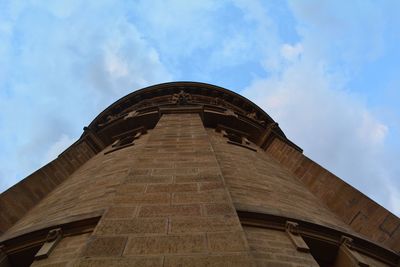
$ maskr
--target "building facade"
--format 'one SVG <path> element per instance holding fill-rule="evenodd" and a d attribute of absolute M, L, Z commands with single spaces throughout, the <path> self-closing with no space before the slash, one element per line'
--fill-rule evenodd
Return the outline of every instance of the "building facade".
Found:
<path fill-rule="evenodd" d="M 0 195 L 0 266 L 344 266 L 400 266 L 400 219 L 304 155 L 301 149 L 287 138 L 276 122 L 255 104 L 234 92 L 208 84 L 189 82 L 175 82 L 152 86 L 132 93 L 117 101 L 101 113 L 85 128 L 81 137 L 54 160 Z"/>

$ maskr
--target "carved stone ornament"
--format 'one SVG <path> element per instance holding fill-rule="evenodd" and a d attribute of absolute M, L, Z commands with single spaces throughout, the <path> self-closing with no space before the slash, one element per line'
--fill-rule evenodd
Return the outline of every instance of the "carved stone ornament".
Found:
<path fill-rule="evenodd" d="M 268 129 L 274 130 L 275 129 L 278 127 L 278 123 L 274 122 L 272 124 L 271 122 L 268 126 Z"/>
<path fill-rule="evenodd" d="M 49 256 L 51 252 L 55 247 L 61 239 L 63 234 L 61 228 L 58 228 L 50 230 L 46 238 L 46 240 L 45 242 L 35 256 L 35 259 L 43 259 L 49 257 Z"/>
<path fill-rule="evenodd" d="M 258 118 L 257 119 L 257 115 L 256 111 L 252 110 L 254 111 L 248 113 L 247 116 L 249 118 L 254 119 L 252 120 L 257 120 Z"/>
<path fill-rule="evenodd" d="M 265 121 L 260 119 L 259 118 L 257 114 L 256 110 L 251 111 L 253 112 L 247 113 L 247 115 L 246 116 L 251 119 L 256 121 L 262 125 L 265 126 Z"/>
<path fill-rule="evenodd" d="M 340 242 L 341 244 L 351 248 L 352 247 L 353 239 L 347 236 L 342 236 Z"/>
<path fill-rule="evenodd" d="M 152 102 L 147 99 L 146 99 L 142 101 L 135 107 L 139 109 L 140 108 L 142 108 L 150 106 L 152 103 Z"/>
<path fill-rule="evenodd" d="M 298 251 L 303 252 L 309 252 L 310 250 L 309 248 L 299 233 L 298 226 L 298 225 L 296 222 L 288 221 L 286 223 L 286 233 L 288 234 L 289 238 Z"/>
<path fill-rule="evenodd" d="M 226 105 L 225 100 L 222 99 L 218 97 L 214 98 L 213 98 L 211 102 L 211 104 L 218 106 L 220 106 L 225 107 Z"/>
<path fill-rule="evenodd" d="M 240 144 L 242 144 L 243 137 L 239 134 L 231 131 L 221 130 L 221 132 L 225 138 L 229 139 L 229 141 L 234 142 Z"/>
<path fill-rule="evenodd" d="M 182 90 L 178 93 L 176 93 L 172 95 L 172 103 L 174 104 L 183 105 L 187 104 L 192 100 L 192 96 L 188 93 L 186 93 Z"/>
<path fill-rule="evenodd" d="M 333 267 L 346 266 L 358 266 L 367 267 L 371 266 L 369 264 L 362 255 L 355 250 L 353 248 L 353 239 L 349 237 L 345 236 L 342 236 L 340 241 L 341 243 L 336 259 L 336 263 Z"/>
<path fill-rule="evenodd" d="M 136 117 L 139 113 L 135 110 L 133 111 L 132 111 L 128 113 L 124 116 L 124 120 Z"/>
<path fill-rule="evenodd" d="M 224 115 L 228 116 L 232 116 L 237 118 L 238 116 L 233 110 L 229 109 L 228 109 L 224 111 Z"/>
<path fill-rule="evenodd" d="M 8 258 L 5 252 L 4 251 L 4 247 L 2 244 L 0 247 L 0 266 L 8 267 L 11 266 L 9 262 Z"/>
<path fill-rule="evenodd" d="M 101 127 L 106 125 L 118 119 L 120 117 L 117 115 L 108 115 L 104 121 L 104 122 L 98 124 L 98 126 L 100 126 Z"/>

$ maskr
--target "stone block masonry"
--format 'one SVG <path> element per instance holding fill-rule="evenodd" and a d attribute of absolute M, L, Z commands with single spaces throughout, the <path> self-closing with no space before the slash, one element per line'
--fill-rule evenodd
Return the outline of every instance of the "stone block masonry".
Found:
<path fill-rule="evenodd" d="M 134 92 L 119 100 L 102 112 L 85 128 L 82 137 L 55 160 L 0 195 L 0 267 L 9 262 L 13 266 L 50 266 L 70 267 L 89 266 L 165 266 L 271 266 L 275 267 L 326 266 L 398 266 L 400 261 L 399 252 L 399 219 L 303 155 L 301 149 L 287 138 L 276 122 L 258 107 L 246 99 L 226 89 L 199 83 L 179 82 L 158 85 Z M 35 252 L 41 249 L 40 259 L 35 259 Z"/>
<path fill-rule="evenodd" d="M 377 242 L 379 242 L 396 251 L 400 251 L 400 219 L 379 205 L 351 186 L 304 155 L 293 149 L 281 141 L 276 139 L 267 150 L 267 153 L 282 166 L 286 167 L 295 176 L 317 197 L 320 202 L 324 204 L 354 230 Z"/>
<path fill-rule="evenodd" d="M 100 201 L 107 209 L 91 237 L 87 239 L 79 257 L 70 261 L 77 266 L 97 266 L 105 263 L 123 265 L 135 264 L 139 266 L 203 266 L 209 262 L 216 266 L 253 266 L 244 232 L 236 213 L 206 131 L 198 114 L 167 114 L 162 116 L 155 128 L 149 132 L 140 147 L 130 147 L 97 157 L 96 162 L 108 160 L 108 165 L 99 167 L 89 164 L 90 168 L 81 169 L 80 179 L 93 179 L 94 184 L 99 184 L 102 189 L 85 194 L 80 198 L 84 201 L 106 197 L 107 202 Z M 91 168 L 96 174 L 99 168 L 107 169 L 103 177 L 88 177 Z M 84 192 L 96 189 L 94 185 L 88 187 Z M 107 196 L 107 186 L 112 193 Z M 128 153 L 129 150 L 135 150 L 135 154 Z M 40 260 L 43 265 L 47 260 Z"/>

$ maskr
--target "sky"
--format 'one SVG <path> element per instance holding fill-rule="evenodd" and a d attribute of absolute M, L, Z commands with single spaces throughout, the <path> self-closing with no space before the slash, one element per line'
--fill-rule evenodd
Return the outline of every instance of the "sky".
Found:
<path fill-rule="evenodd" d="M 0 0 L 0 191 L 3 191 L 55 158 L 82 134 L 82 128 L 90 123 L 98 113 L 124 95 L 141 88 L 158 83 L 174 81 L 194 81 L 210 83 L 232 90 L 250 99 L 266 111 L 280 126 L 288 138 L 301 147 L 305 154 L 398 216 L 400 212 L 400 76 L 400 1 L 338 0 L 325 1 L 315 0 L 278 1 L 248 0 L 141 0 L 114 1 L 40 0 Z"/>

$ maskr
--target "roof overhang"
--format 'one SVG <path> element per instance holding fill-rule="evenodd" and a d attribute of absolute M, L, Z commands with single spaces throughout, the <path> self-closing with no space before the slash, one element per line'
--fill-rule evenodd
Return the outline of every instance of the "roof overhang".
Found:
<path fill-rule="evenodd" d="M 84 136 L 89 132 L 97 137 L 99 141 L 107 145 L 114 141 L 114 137 L 135 128 L 142 127 L 153 129 L 163 113 L 199 113 L 206 127 L 232 129 L 246 134 L 246 138 L 264 149 L 271 143 L 274 138 L 278 138 L 284 141 L 297 150 L 301 152 L 302 150 L 288 139 L 275 121 L 263 110 L 251 101 L 233 91 L 210 84 L 195 82 L 172 82 L 155 85 L 135 91 L 123 97 L 108 107 L 93 120 L 85 130 Z"/>

